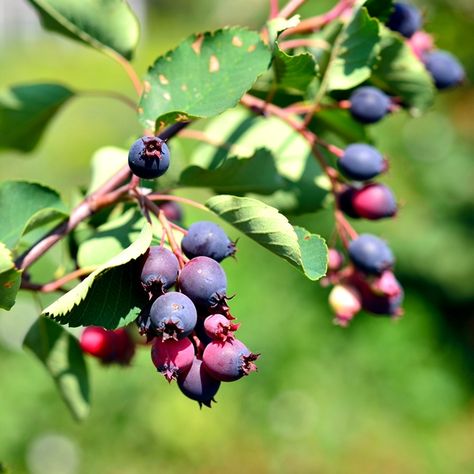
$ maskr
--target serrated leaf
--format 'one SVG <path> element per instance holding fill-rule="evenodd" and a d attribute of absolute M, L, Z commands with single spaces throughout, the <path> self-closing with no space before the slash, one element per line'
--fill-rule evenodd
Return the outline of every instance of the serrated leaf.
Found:
<path fill-rule="evenodd" d="M 283 51 L 276 44 L 274 51 L 274 59 L 273 66 L 275 73 L 275 79 L 278 87 L 285 89 L 295 90 L 304 93 L 310 84 L 316 78 L 318 69 L 317 65 L 313 57 L 310 53 L 303 53 L 294 55 L 290 55 Z"/>
<path fill-rule="evenodd" d="M 280 17 L 276 17 L 268 21 L 266 25 L 268 32 L 268 40 L 269 44 L 273 45 L 277 39 L 280 33 L 281 33 L 287 29 L 297 26 L 300 22 L 300 15 L 295 15 L 288 19 Z"/>
<path fill-rule="evenodd" d="M 24 340 L 24 347 L 31 351 L 45 367 L 53 379 L 61 395 L 74 417 L 78 420 L 84 419 L 89 414 L 89 385 L 87 369 L 82 351 L 76 338 L 55 322 L 49 319 L 40 317 L 30 329 Z"/>
<path fill-rule="evenodd" d="M 7 310 L 9 310 L 15 305 L 16 295 L 20 287 L 21 281 L 21 271 L 16 269 L 11 252 L 4 244 L 0 242 L 0 308 Z"/>
<path fill-rule="evenodd" d="M 382 39 L 379 59 L 374 69 L 371 79 L 373 83 L 390 92 L 392 95 L 400 97 L 407 106 L 411 109 L 412 113 L 421 113 L 431 106 L 434 100 L 435 94 L 435 88 L 431 77 L 424 66 L 417 58 L 401 36 L 385 27 L 381 26 Z"/>
<path fill-rule="evenodd" d="M 74 288 L 54 302 L 43 311 L 43 315 L 54 319 L 62 324 L 67 324 L 71 327 L 97 325 L 112 329 L 124 326 L 135 320 L 147 299 L 141 287 L 139 278 L 141 263 L 139 259 L 148 249 L 152 240 L 152 230 L 150 225 L 146 223 L 137 239 L 130 246 L 97 269 Z"/>
<path fill-rule="evenodd" d="M 0 94 L 0 149 L 14 149 L 26 152 L 30 151 L 36 146 L 49 123 L 58 111 L 75 93 L 69 89 L 59 84 L 29 84 L 12 86 L 8 89 L 3 90 Z"/>
<path fill-rule="evenodd" d="M 325 275 L 327 267 L 327 247 L 324 240 L 320 236 L 312 234 L 300 227 L 295 228 L 289 222 L 286 217 L 279 213 L 278 210 L 259 201 L 251 198 L 226 195 L 220 195 L 207 200 L 206 206 L 211 210 L 261 245 L 287 261 L 304 273 L 310 280 L 316 280 Z"/>
<path fill-rule="evenodd" d="M 384 24 L 389 18 L 393 10 L 393 0 L 365 0 L 364 5 L 367 9 L 370 16 L 377 18 Z"/>
<path fill-rule="evenodd" d="M 235 27 L 214 32 L 190 36 L 175 49 L 158 58 L 149 70 L 145 80 L 145 90 L 140 101 L 139 116 L 141 123 L 148 128 L 154 128 L 156 123 L 159 129 L 177 120 L 186 120 L 192 117 L 212 117 L 236 105 L 244 93 L 249 90 L 259 75 L 268 68 L 270 61 L 270 52 L 261 40 L 258 33 L 242 28 Z"/>
<path fill-rule="evenodd" d="M 22 235 L 27 232 L 56 220 L 65 218 L 67 215 L 65 211 L 65 207 L 58 193 L 50 188 L 39 184 L 22 181 L 6 181 L 0 184 L 0 241 L 4 242 L 9 249 L 15 249 Z"/>
<path fill-rule="evenodd" d="M 139 22 L 125 0 L 29 0 L 39 13 L 43 26 L 48 30 L 56 32 L 85 43 L 99 50 L 111 50 L 128 59 L 132 57 L 139 39 Z"/>
<path fill-rule="evenodd" d="M 191 166 L 185 169 L 182 174 L 180 180 L 180 185 L 184 186 L 212 188 L 217 193 L 247 193 L 270 194 L 287 186 L 285 179 L 279 175 L 275 164 L 275 160 L 271 152 L 265 149 L 258 149 L 252 157 L 248 158 L 231 157 L 226 159 L 219 168 L 210 170 L 196 166 Z"/>
<path fill-rule="evenodd" d="M 379 32 L 379 23 L 374 19 L 369 16 L 365 7 L 357 10 L 354 16 L 348 23 L 343 26 L 334 43 L 329 62 L 325 74 L 325 80 L 327 83 L 327 90 L 343 90 L 350 89 L 360 84 L 369 78 L 371 74 L 371 67 L 375 62 L 378 51 L 378 43 L 380 39 Z"/>

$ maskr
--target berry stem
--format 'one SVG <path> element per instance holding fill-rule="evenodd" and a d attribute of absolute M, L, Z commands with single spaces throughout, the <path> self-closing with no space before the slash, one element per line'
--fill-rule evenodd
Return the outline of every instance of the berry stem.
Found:
<path fill-rule="evenodd" d="M 290 0 L 280 11 L 277 16 L 283 18 L 287 18 L 289 17 L 297 11 L 306 1 L 307 0 Z"/>
<path fill-rule="evenodd" d="M 141 96 L 143 91 L 143 86 L 142 82 L 137 73 L 129 61 L 122 56 L 111 49 L 107 48 L 103 50 L 106 54 L 120 65 L 128 76 L 129 77 L 138 96 Z"/>
<path fill-rule="evenodd" d="M 166 194 L 150 193 L 152 194 L 147 195 L 147 199 L 151 201 L 173 201 L 189 205 L 196 208 L 204 211 L 209 212 L 209 209 L 205 206 L 197 202 L 190 199 L 178 196 Z"/>
<path fill-rule="evenodd" d="M 277 17 L 279 12 L 279 1 L 277 0 L 269 0 L 270 6 L 269 20 Z"/>

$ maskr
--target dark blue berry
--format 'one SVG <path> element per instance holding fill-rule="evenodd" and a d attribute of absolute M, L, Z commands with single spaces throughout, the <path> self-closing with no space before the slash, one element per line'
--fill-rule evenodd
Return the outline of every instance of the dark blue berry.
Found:
<path fill-rule="evenodd" d="M 137 176 L 144 179 L 154 179 L 164 174 L 168 169 L 170 162 L 170 154 L 169 149 L 164 141 L 157 137 L 149 137 L 145 136 L 135 141 L 129 150 L 128 161 L 129 166 L 132 172 Z"/>
<path fill-rule="evenodd" d="M 180 290 L 192 300 L 196 306 L 206 309 L 216 306 L 224 300 L 225 300 L 227 288 L 227 279 L 224 271 L 220 264 L 209 257 L 201 256 L 192 259 L 187 263 L 181 271 L 178 278 L 178 283 Z"/>
<path fill-rule="evenodd" d="M 182 250 L 188 258 L 193 258 L 199 256 L 206 256 L 219 262 L 226 257 L 235 254 L 235 245 L 228 237 L 222 228 L 213 222 L 201 221 L 192 224 L 189 228 L 187 233 L 181 242 Z"/>
<path fill-rule="evenodd" d="M 187 372 L 178 377 L 178 385 L 184 395 L 193 400 L 197 401 L 201 407 L 203 405 L 210 407 L 215 395 L 220 387 L 220 382 L 211 377 L 205 369 L 201 360 L 195 358 L 191 367 Z"/>
<path fill-rule="evenodd" d="M 192 301 L 184 294 L 177 292 L 169 292 L 157 298 L 150 310 L 150 315 L 151 325 L 158 334 L 162 334 L 164 340 L 171 338 L 176 339 L 181 339 L 191 334 L 197 322 L 197 311 Z"/>
<path fill-rule="evenodd" d="M 161 294 L 175 284 L 179 273 L 179 263 L 176 257 L 171 251 L 164 247 L 158 246 L 152 246 L 148 251 L 145 262 L 142 269 L 141 278 L 142 285 L 146 291 L 149 291 L 156 296 Z"/>
<path fill-rule="evenodd" d="M 343 156 L 339 159 L 338 164 L 340 170 L 347 178 L 360 181 L 365 181 L 373 178 L 383 172 L 386 168 L 386 163 L 380 152 L 375 148 L 366 144 L 350 144 L 345 150 Z"/>
<path fill-rule="evenodd" d="M 389 111 L 390 105 L 390 99 L 385 93 L 374 87 L 367 86 L 359 88 L 353 92 L 350 98 L 350 111 L 354 118 L 362 123 L 369 124 L 377 122 L 383 118 Z"/>
<path fill-rule="evenodd" d="M 380 274 L 384 271 L 392 267 L 394 263 L 394 257 L 392 252 L 385 242 L 381 239 L 371 234 L 363 234 L 351 241 L 348 248 L 349 256 L 355 267 L 364 272 L 370 274 Z"/>
<path fill-rule="evenodd" d="M 445 51 L 435 51 L 424 55 L 424 62 L 427 69 L 430 73 L 434 81 L 437 88 L 441 90 L 456 86 L 463 82 L 465 75 L 464 69 L 457 59 L 451 54 Z"/>
<path fill-rule="evenodd" d="M 422 17 L 419 9 L 414 6 L 404 3 L 394 3 L 394 9 L 387 23 L 387 26 L 394 31 L 398 32 L 404 36 L 409 38 L 422 27 Z"/>

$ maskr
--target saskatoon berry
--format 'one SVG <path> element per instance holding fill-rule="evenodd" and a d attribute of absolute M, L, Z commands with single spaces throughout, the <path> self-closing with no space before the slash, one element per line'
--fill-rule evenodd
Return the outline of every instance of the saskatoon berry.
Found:
<path fill-rule="evenodd" d="M 214 314 L 207 317 L 204 322 L 204 328 L 206 333 L 211 339 L 215 340 L 219 340 L 224 342 L 227 340 L 232 340 L 234 337 L 234 332 L 239 328 L 239 324 L 232 323 L 230 320 L 223 315 L 219 314 Z"/>
<path fill-rule="evenodd" d="M 338 166 L 342 173 L 348 178 L 359 181 L 365 181 L 373 178 L 383 172 L 386 168 L 386 163 L 383 157 L 376 148 L 365 144 L 350 144 L 345 150 L 343 155 L 338 162 Z"/>
<path fill-rule="evenodd" d="M 193 362 L 195 353 L 193 343 L 187 338 L 179 340 L 170 339 L 164 340 L 161 338 L 155 338 L 152 346 L 151 355 L 153 363 L 159 372 L 170 382 L 178 377 L 178 375 L 187 371 L 191 366 Z"/>
<path fill-rule="evenodd" d="M 168 169 L 170 162 L 170 154 L 169 149 L 164 141 L 157 137 L 149 137 L 145 136 L 135 141 L 130 148 L 128 158 L 128 163 L 131 170 L 136 176 L 145 179 L 154 179 L 164 174 Z"/>
<path fill-rule="evenodd" d="M 397 206 L 394 195 L 390 189 L 384 185 L 376 183 L 372 183 L 354 191 L 352 195 L 351 207 L 355 214 L 359 217 L 371 220 L 376 220 L 389 217 L 393 217 L 397 211 Z"/>
<path fill-rule="evenodd" d="M 403 301 L 404 294 L 402 289 L 400 289 L 400 293 L 396 295 L 392 296 L 377 295 L 377 294 L 367 291 L 362 291 L 362 306 L 364 310 L 379 315 L 400 316 L 403 312 L 401 308 L 401 305 Z"/>
<path fill-rule="evenodd" d="M 353 199 L 355 192 L 356 194 L 357 189 L 351 186 L 348 186 L 338 193 L 337 196 L 338 207 L 348 216 L 356 219 L 360 217 L 354 209 L 353 206 Z"/>
<path fill-rule="evenodd" d="M 146 291 L 149 291 L 156 295 L 160 295 L 175 284 L 179 273 L 179 263 L 176 257 L 171 251 L 164 247 L 158 246 L 151 246 L 147 254 L 146 259 L 141 272 L 141 279 L 142 285 Z"/>
<path fill-rule="evenodd" d="M 358 291 L 355 287 L 348 285 L 335 285 L 329 295 L 329 303 L 336 316 L 336 323 L 342 326 L 346 326 L 349 322 L 362 308 L 361 297 Z"/>
<path fill-rule="evenodd" d="M 159 208 L 163 211 L 166 218 L 176 223 L 181 222 L 183 217 L 182 207 L 177 203 L 173 201 L 166 201 L 159 204 Z"/>
<path fill-rule="evenodd" d="M 387 23 L 387 26 L 394 31 L 398 32 L 407 38 L 410 38 L 415 32 L 421 28 L 422 24 L 422 17 L 419 9 L 414 6 L 404 3 L 394 3 L 394 9 Z"/>
<path fill-rule="evenodd" d="M 364 272 L 370 274 L 381 275 L 385 269 L 386 270 L 393 266 L 394 262 L 394 257 L 391 250 L 383 240 L 371 234 L 363 234 L 350 242 L 348 249 L 349 255 L 355 267 Z"/>
<path fill-rule="evenodd" d="M 253 354 L 238 338 L 224 342 L 214 341 L 207 345 L 203 354 L 203 359 L 204 367 L 212 377 L 220 381 L 228 382 L 237 380 L 246 375 L 257 370 L 256 366 L 254 362 L 259 356 L 259 354 Z"/>
<path fill-rule="evenodd" d="M 376 294 L 382 296 L 390 297 L 394 297 L 400 295 L 403 291 L 401 286 L 392 271 L 386 270 L 370 284 L 372 291 Z"/>
<path fill-rule="evenodd" d="M 181 271 L 178 278 L 178 284 L 182 292 L 190 298 L 197 306 L 207 309 L 217 305 L 225 300 L 227 288 L 227 279 L 224 271 L 220 264 L 209 257 L 201 256 L 192 259 L 187 263 Z"/>
<path fill-rule="evenodd" d="M 191 368 L 186 372 L 182 374 L 178 377 L 178 385 L 184 395 L 193 400 L 197 401 L 201 407 L 203 405 L 210 407 L 215 395 L 220 387 L 220 382 L 211 377 L 205 369 L 201 360 L 194 358 Z"/>
<path fill-rule="evenodd" d="M 226 257 L 235 254 L 235 245 L 228 237 L 220 226 L 212 222 L 205 221 L 201 221 L 192 224 L 189 228 L 188 232 L 182 240 L 181 245 L 183 251 L 188 258 L 193 258 L 199 256 L 204 256 L 209 257 L 219 262 Z"/>
<path fill-rule="evenodd" d="M 435 51 L 424 55 L 424 62 L 427 69 L 430 73 L 434 81 L 437 88 L 441 90 L 456 86 L 463 82 L 465 75 L 464 69 L 457 59 L 451 54 L 445 51 Z"/>
<path fill-rule="evenodd" d="M 341 268 L 344 262 L 344 257 L 342 253 L 337 250 L 333 248 L 330 248 L 328 252 L 328 270 L 336 272 L 337 271 Z"/>
<path fill-rule="evenodd" d="M 374 87 L 368 86 L 358 88 L 358 89 L 353 92 L 350 98 L 350 112 L 355 119 L 363 123 L 368 124 L 374 123 L 379 121 L 388 113 L 390 106 L 390 100 L 388 96 L 380 90 Z"/>
<path fill-rule="evenodd" d="M 197 311 L 192 301 L 184 294 L 177 292 L 169 292 L 157 298 L 150 309 L 150 316 L 151 324 L 157 333 L 162 334 L 164 340 L 169 338 L 178 339 L 183 339 L 192 333 L 197 321 Z"/>

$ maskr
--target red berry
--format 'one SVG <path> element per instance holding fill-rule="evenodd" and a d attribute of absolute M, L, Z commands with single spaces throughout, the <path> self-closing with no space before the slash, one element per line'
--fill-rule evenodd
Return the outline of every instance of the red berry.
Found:
<path fill-rule="evenodd" d="M 113 339 L 114 337 L 111 331 L 108 331 L 102 327 L 94 326 L 90 326 L 85 328 L 80 337 L 80 345 L 83 351 L 84 352 L 97 358 L 105 360 L 111 358 L 114 354 L 115 349 L 114 348 Z"/>
<path fill-rule="evenodd" d="M 211 339 L 225 342 L 227 340 L 232 340 L 234 337 L 234 332 L 239 328 L 240 324 L 234 324 L 228 319 L 224 316 L 220 314 L 214 314 L 207 317 L 204 322 L 204 328 L 206 333 Z"/>
<path fill-rule="evenodd" d="M 187 338 L 179 340 L 169 339 L 163 340 L 160 336 L 153 341 L 151 353 L 152 361 L 159 372 L 164 375 L 168 382 L 176 380 L 179 374 L 184 372 L 190 368 L 193 362 L 195 354 L 194 347 L 191 341 Z"/>

